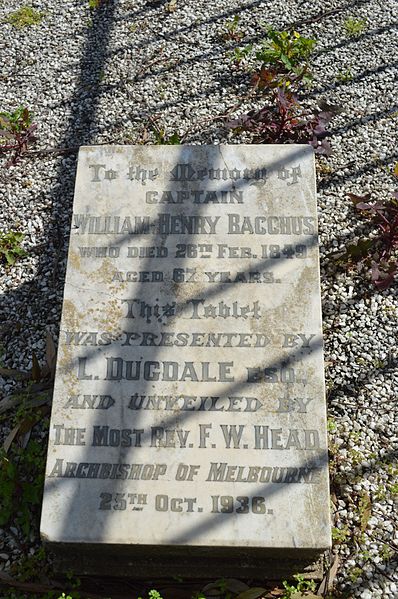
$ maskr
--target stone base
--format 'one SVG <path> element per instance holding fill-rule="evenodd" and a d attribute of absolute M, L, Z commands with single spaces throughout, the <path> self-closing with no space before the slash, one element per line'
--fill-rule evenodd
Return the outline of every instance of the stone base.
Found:
<path fill-rule="evenodd" d="M 198 548 L 192 547 L 160 547 L 154 546 L 126 547 L 118 545 L 107 545 L 105 549 L 100 545 L 70 544 L 51 544 L 46 545 L 55 555 L 54 567 L 57 572 L 64 572 L 71 569 L 77 575 L 111 575 L 115 577 L 128 577 L 136 579 L 178 577 L 186 579 L 233 578 L 246 579 L 253 578 L 273 580 L 290 577 L 297 572 L 306 573 L 306 578 L 322 579 L 322 569 L 319 550 L 296 550 L 294 557 L 292 550 L 244 549 L 217 548 L 216 555 L 213 547 Z"/>

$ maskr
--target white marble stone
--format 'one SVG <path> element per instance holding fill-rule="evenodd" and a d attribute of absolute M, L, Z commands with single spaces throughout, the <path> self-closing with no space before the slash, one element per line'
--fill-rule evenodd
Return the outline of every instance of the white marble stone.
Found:
<path fill-rule="evenodd" d="M 233 145 L 229 146 L 105 146 L 80 149 L 51 425 L 41 532 L 44 539 L 53 544 L 117 545 L 126 548 L 164 547 L 165 553 L 174 547 L 210 548 L 214 555 L 224 549 L 253 548 L 276 550 L 293 557 L 330 547 L 329 501 L 314 163 L 312 148 L 302 145 Z"/>

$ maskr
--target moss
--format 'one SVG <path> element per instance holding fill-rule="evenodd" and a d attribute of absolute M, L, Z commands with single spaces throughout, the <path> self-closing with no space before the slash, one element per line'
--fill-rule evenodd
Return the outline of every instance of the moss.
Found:
<path fill-rule="evenodd" d="M 42 20 L 44 16 L 44 13 L 39 12 L 29 6 L 23 6 L 16 11 L 9 14 L 5 20 L 13 26 L 18 29 L 39 24 Z"/>

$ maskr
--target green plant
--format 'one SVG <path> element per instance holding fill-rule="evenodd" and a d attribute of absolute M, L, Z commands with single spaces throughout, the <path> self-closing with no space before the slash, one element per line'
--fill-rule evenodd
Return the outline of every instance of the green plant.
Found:
<path fill-rule="evenodd" d="M 178 145 L 182 143 L 179 135 L 177 131 L 175 131 L 171 134 L 168 134 L 166 127 L 159 123 L 159 118 L 154 117 L 150 117 L 148 121 L 148 125 L 154 137 L 154 145 Z M 150 141 L 148 137 L 148 132 L 145 127 L 144 131 L 142 144 Z"/>
<path fill-rule="evenodd" d="M 240 65 L 240 63 L 250 56 L 253 50 L 253 45 L 250 44 L 243 47 L 236 47 L 231 51 L 227 53 L 227 55 L 236 65 Z"/>
<path fill-rule="evenodd" d="M 48 430 L 49 396 L 44 392 L 51 384 L 47 379 L 52 379 L 54 375 L 56 350 L 51 336 L 47 333 L 46 358 L 47 362 L 46 366 L 40 367 L 36 356 L 32 353 L 32 369 L 31 373 L 10 369 L 2 368 L 1 372 L 2 376 L 11 377 L 17 380 L 29 380 L 27 388 L 9 397 L 9 403 L 7 407 L 3 407 L 2 412 L 17 407 L 12 417 L 8 420 L 11 425 L 12 430 L 6 438 L 0 451 L 0 496 L 2 500 L 0 506 L 0 527 L 6 527 L 12 524 L 20 529 L 24 536 L 28 536 L 32 528 L 37 527 L 40 510 L 44 479 L 46 447 L 41 438 L 37 438 L 33 432 L 34 427 L 40 422 L 42 431 Z M 37 559 L 41 558 L 39 553 Z"/>
<path fill-rule="evenodd" d="M 335 421 L 332 417 L 329 417 L 327 420 L 327 430 L 329 433 L 333 433 L 336 432 L 337 428 L 337 425 Z"/>
<path fill-rule="evenodd" d="M 395 552 L 390 546 L 384 543 L 379 551 L 380 558 L 384 561 L 389 561 L 394 556 Z"/>
<path fill-rule="evenodd" d="M 13 26 L 19 29 L 25 27 L 39 24 L 42 20 L 44 16 L 44 13 L 36 11 L 36 10 L 29 6 L 23 6 L 16 11 L 9 14 L 5 20 Z"/>
<path fill-rule="evenodd" d="M 38 571 L 42 575 L 49 575 L 50 571 L 50 563 L 48 562 L 44 547 L 42 546 L 32 555 L 27 555 L 23 556 L 17 561 L 13 563 L 10 569 L 12 576 L 16 577 L 18 581 L 23 582 L 33 581 L 37 579 Z"/>
<path fill-rule="evenodd" d="M 392 495 L 398 495 L 398 483 L 394 483 L 390 485 L 389 484 L 388 488 Z"/>
<path fill-rule="evenodd" d="M 2 504 L 0 508 L 0 526 L 7 526 L 12 519 L 14 525 L 19 526 L 25 536 L 29 535 L 34 520 L 33 515 L 38 515 L 41 504 L 42 491 L 44 480 L 45 456 L 45 446 L 32 438 L 25 448 L 15 446 L 8 456 L 3 449 L 0 453 L 0 466 L 1 478 L 0 487 L 2 499 Z"/>
<path fill-rule="evenodd" d="M 347 36 L 350 37 L 357 37 L 365 31 L 367 27 L 367 19 L 357 19 L 352 17 L 348 17 L 345 21 L 343 25 Z"/>
<path fill-rule="evenodd" d="M 236 14 L 233 19 L 226 22 L 224 28 L 221 32 L 221 36 L 224 41 L 232 41 L 239 42 L 244 36 L 243 32 L 239 30 L 239 25 L 240 17 Z"/>
<path fill-rule="evenodd" d="M 13 265 L 17 259 L 26 256 L 25 250 L 21 247 L 21 243 L 24 237 L 25 236 L 21 233 L 13 231 L 10 231 L 6 233 L 0 233 L 0 259 L 4 259 L 9 265 Z"/>
<path fill-rule="evenodd" d="M 174 132 L 170 135 L 166 135 L 166 130 L 164 129 L 160 129 L 159 131 L 155 133 L 156 140 L 155 143 L 157 145 L 177 145 L 181 144 L 180 135 L 176 132 Z"/>
<path fill-rule="evenodd" d="M 36 140 L 33 134 L 38 125 L 32 123 L 33 116 L 27 107 L 21 106 L 12 112 L 0 112 L 0 153 L 12 152 L 13 155 L 7 164 L 8 166 L 16 163 L 21 154 L 27 150 L 29 144 Z"/>
<path fill-rule="evenodd" d="M 342 528 L 333 527 L 332 530 L 332 539 L 336 544 L 340 544 L 346 542 L 346 541 L 350 536 L 350 532 L 347 526 Z"/>
<path fill-rule="evenodd" d="M 372 506 L 371 500 L 369 496 L 366 492 L 363 492 L 360 498 L 359 502 L 358 507 L 360 522 L 360 528 L 363 533 L 367 528 L 369 520 L 371 516 Z"/>
<path fill-rule="evenodd" d="M 287 581 L 283 581 L 282 583 L 285 590 L 284 595 L 283 593 L 282 599 L 289 599 L 294 596 L 295 593 L 302 593 L 308 591 L 316 591 L 316 583 L 312 580 L 305 580 L 303 575 L 297 574 L 293 576 L 297 583 L 296 585 L 290 585 Z"/>
<path fill-rule="evenodd" d="M 362 568 L 358 566 L 356 566 L 350 570 L 348 576 L 352 583 L 356 583 L 359 577 L 361 576 L 362 572 Z"/>
<path fill-rule="evenodd" d="M 162 599 L 162 597 L 160 593 L 156 590 L 154 589 L 152 589 L 148 591 L 148 599 Z M 143 599 L 142 597 L 138 597 L 138 599 Z"/>
<path fill-rule="evenodd" d="M 267 29 L 267 36 L 263 41 L 260 49 L 256 51 L 255 55 L 257 60 L 261 62 L 260 71 L 253 76 L 253 82 L 258 88 L 271 87 L 290 87 L 300 82 L 309 83 L 312 78 L 309 68 L 308 60 L 316 45 L 316 40 L 304 37 L 295 31 L 278 31 L 269 26 Z"/>
<path fill-rule="evenodd" d="M 89 0 L 89 6 L 90 10 L 95 10 L 99 8 L 103 2 L 105 0 Z"/>
<path fill-rule="evenodd" d="M 345 83 L 352 81 L 353 77 L 352 70 L 349 68 L 345 70 L 339 70 L 336 79 L 338 82 Z"/>

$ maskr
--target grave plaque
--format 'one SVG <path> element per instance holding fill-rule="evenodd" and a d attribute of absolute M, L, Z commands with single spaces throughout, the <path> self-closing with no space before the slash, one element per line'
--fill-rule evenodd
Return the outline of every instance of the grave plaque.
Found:
<path fill-rule="evenodd" d="M 329 506 L 314 164 L 312 148 L 302 145 L 233 145 L 229 146 L 144 146 L 87 147 L 80 149 L 58 356 L 41 528 L 42 536 L 65 562 L 75 559 L 75 571 L 102 572 L 106 564 L 112 573 L 221 575 L 251 574 L 274 575 L 303 566 L 330 546 Z"/>

